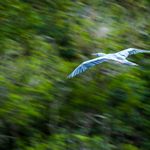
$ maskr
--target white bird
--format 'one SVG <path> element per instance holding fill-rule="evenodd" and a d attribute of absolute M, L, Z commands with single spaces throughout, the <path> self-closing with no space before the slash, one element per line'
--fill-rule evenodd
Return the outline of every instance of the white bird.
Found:
<path fill-rule="evenodd" d="M 101 63 L 104 62 L 106 62 L 110 60 L 115 61 L 122 64 L 134 66 L 137 66 L 137 64 L 127 60 L 126 58 L 130 55 L 140 53 L 150 53 L 150 51 L 146 50 L 144 50 L 133 48 L 129 48 L 127 49 L 126 49 L 116 53 L 107 54 L 103 53 L 93 53 L 92 55 L 98 56 L 97 58 L 90 60 L 84 62 L 77 67 L 68 77 L 69 78 L 71 78 L 83 72 L 91 67 Z"/>

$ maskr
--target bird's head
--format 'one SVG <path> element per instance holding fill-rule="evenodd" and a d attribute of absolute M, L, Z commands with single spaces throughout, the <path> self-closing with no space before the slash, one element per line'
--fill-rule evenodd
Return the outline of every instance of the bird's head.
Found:
<path fill-rule="evenodd" d="M 100 57 L 107 55 L 104 53 L 92 53 L 92 55 Z"/>

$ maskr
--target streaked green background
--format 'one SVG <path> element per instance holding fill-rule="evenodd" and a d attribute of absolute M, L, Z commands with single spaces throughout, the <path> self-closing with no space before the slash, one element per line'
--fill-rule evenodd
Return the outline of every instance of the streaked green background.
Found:
<path fill-rule="evenodd" d="M 150 144 L 150 67 L 150 56 L 146 54 L 139 54 L 129 57 L 130 60 L 139 64 L 139 67 L 126 67 L 128 66 L 105 63 L 92 68 L 79 76 L 72 79 L 67 79 L 67 77 L 81 62 L 93 58 L 90 53 L 97 52 L 113 53 L 126 48 L 132 47 L 150 50 L 150 0 L 1 0 L 0 3 L 0 149 L 3 150 L 150 150 Z"/>

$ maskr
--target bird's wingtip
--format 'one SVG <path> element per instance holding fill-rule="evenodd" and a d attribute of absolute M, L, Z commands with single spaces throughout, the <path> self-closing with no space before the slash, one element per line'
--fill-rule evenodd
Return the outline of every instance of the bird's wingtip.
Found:
<path fill-rule="evenodd" d="M 67 76 L 68 79 L 73 78 L 73 76 L 71 74 Z"/>
<path fill-rule="evenodd" d="M 69 79 L 72 77 L 68 76 L 66 77 Z"/>

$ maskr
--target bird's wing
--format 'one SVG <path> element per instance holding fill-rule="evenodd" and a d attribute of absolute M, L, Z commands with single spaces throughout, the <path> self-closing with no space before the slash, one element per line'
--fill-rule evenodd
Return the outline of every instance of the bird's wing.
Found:
<path fill-rule="evenodd" d="M 117 53 L 119 54 L 125 57 L 125 58 L 129 56 L 130 55 L 140 53 L 150 53 L 150 51 L 146 50 L 144 50 L 133 48 L 130 48 L 123 50 Z"/>
<path fill-rule="evenodd" d="M 105 57 L 100 57 L 90 60 L 84 62 L 77 67 L 68 77 L 69 78 L 71 78 L 83 72 L 89 68 L 98 64 L 109 60 L 113 60 L 113 58 Z"/>

